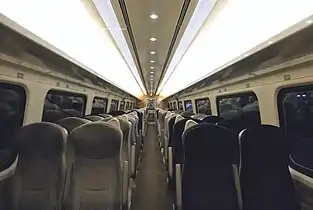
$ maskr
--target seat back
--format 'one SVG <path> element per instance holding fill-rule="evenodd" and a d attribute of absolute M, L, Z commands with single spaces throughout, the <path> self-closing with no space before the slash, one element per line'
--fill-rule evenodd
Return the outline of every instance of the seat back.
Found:
<path fill-rule="evenodd" d="M 126 114 L 126 112 L 121 110 L 117 110 L 119 111 L 112 111 L 107 114 L 109 114 L 113 116 L 114 117 L 119 116 L 125 114 Z"/>
<path fill-rule="evenodd" d="M 289 154 L 289 144 L 290 140 L 283 130 L 275 126 L 269 125 L 260 125 L 255 127 L 247 129 L 241 132 L 239 137 L 241 154 L 240 174 L 240 178 L 243 200 L 243 209 L 246 210 L 299 210 L 299 205 L 296 197 L 292 179 L 288 168 Z"/>
<path fill-rule="evenodd" d="M 62 199 L 65 179 L 65 171 L 66 167 L 65 162 L 65 151 L 67 139 L 67 133 L 65 129 L 58 125 L 50 123 L 33 123 L 21 128 L 17 134 L 15 141 L 16 147 L 19 154 L 19 158 L 16 170 L 13 177 L 12 198 L 12 209 L 16 209 L 20 210 L 27 209 L 54 209 L 61 210 Z"/>
<path fill-rule="evenodd" d="M 238 201 L 234 177 L 233 168 L 234 159 L 233 156 L 233 143 L 235 136 L 225 128 L 212 124 L 205 123 L 194 125 L 183 132 L 183 140 L 185 156 L 182 177 L 182 201 L 183 209 L 203 209 L 226 210 L 238 210 Z"/>
<path fill-rule="evenodd" d="M 192 113 L 194 112 L 189 111 L 185 111 L 179 114 L 184 117 L 190 117 L 196 114 Z"/>
<path fill-rule="evenodd" d="M 131 141 L 131 137 L 132 125 L 130 121 L 129 123 L 127 116 L 125 115 L 124 115 L 117 117 L 120 123 L 120 127 L 122 131 L 123 135 L 123 142 L 122 159 L 124 161 L 130 161 L 130 153 Z"/>
<path fill-rule="evenodd" d="M 168 146 L 172 146 L 173 134 L 173 128 L 175 123 L 176 117 L 179 115 L 172 115 L 170 119 L 169 118 L 168 127 Z"/>
<path fill-rule="evenodd" d="M 202 119 L 203 122 L 214 124 L 219 122 L 223 120 L 224 119 L 218 116 L 210 115 L 211 116 L 207 116 L 203 118 Z"/>
<path fill-rule="evenodd" d="M 104 118 L 100 116 L 96 115 L 87 115 L 89 116 L 85 116 L 84 118 L 93 122 L 103 120 Z"/>
<path fill-rule="evenodd" d="M 100 116 L 104 118 L 110 117 L 114 117 L 112 115 L 108 114 L 97 114 Z"/>
<path fill-rule="evenodd" d="M 106 117 L 100 121 L 107 122 L 109 121 L 114 118 L 111 116 L 107 117 Z"/>
<path fill-rule="evenodd" d="M 68 117 L 57 121 L 56 124 L 60 125 L 61 126 L 66 129 L 69 134 L 72 130 L 81 125 L 91 122 L 90 120 L 80 118 L 76 117 Z"/>
<path fill-rule="evenodd" d="M 122 137 L 122 132 L 117 126 L 115 121 L 113 124 L 102 122 L 93 122 L 79 127 L 73 130 L 69 137 L 69 141 L 71 141 L 75 152 L 75 161 L 72 169 L 69 193 L 66 199 L 66 209 L 72 210 L 107 209 L 115 210 L 120 209 L 122 197 L 121 168 L 121 159 Z"/>
<path fill-rule="evenodd" d="M 185 124 L 184 131 L 185 131 L 191 127 L 192 127 L 198 124 L 196 121 L 192 120 L 188 120 L 188 122 L 187 120 Z"/>

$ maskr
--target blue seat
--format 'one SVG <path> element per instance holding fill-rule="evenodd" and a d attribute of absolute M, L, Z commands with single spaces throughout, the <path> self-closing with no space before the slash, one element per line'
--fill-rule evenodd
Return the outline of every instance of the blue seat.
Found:
<path fill-rule="evenodd" d="M 217 125 L 206 123 L 200 123 L 189 128 L 183 133 L 184 155 L 185 153 L 182 177 L 182 209 L 185 210 L 205 209 L 224 210 L 239 210 L 238 200 L 238 196 L 235 181 L 234 167 L 235 159 L 233 154 L 235 149 L 234 144 L 235 136 L 225 128 Z"/>
<path fill-rule="evenodd" d="M 290 174 L 288 166 L 289 158 L 289 146 L 290 138 L 283 130 L 275 126 L 269 125 L 260 125 L 243 130 L 239 136 L 241 153 L 240 176 L 243 204 L 243 210 L 301 210 L 296 196 L 292 178 Z"/>

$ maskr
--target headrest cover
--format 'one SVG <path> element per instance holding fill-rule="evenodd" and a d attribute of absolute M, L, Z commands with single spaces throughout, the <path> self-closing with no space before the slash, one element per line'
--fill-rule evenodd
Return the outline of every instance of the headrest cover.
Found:
<path fill-rule="evenodd" d="M 18 131 L 15 139 L 15 143 L 17 151 L 21 156 L 28 157 L 33 157 L 40 156 L 46 158 L 56 158 L 60 156 L 64 152 L 67 139 L 67 131 L 60 126 L 52 123 L 41 122 L 39 123 L 35 123 L 27 125 L 23 127 Z"/>
<path fill-rule="evenodd" d="M 67 130 L 69 134 L 74 128 L 79 127 L 79 126 L 87 123 L 88 123 L 92 122 L 89 120 L 76 117 L 68 117 L 57 121 L 56 124 L 57 124 L 61 126 Z"/>
<path fill-rule="evenodd" d="M 70 142 L 71 140 L 76 155 L 81 157 L 98 159 L 99 158 L 107 158 L 115 156 L 120 154 L 120 150 L 122 141 L 122 132 L 114 125 L 108 123 L 102 122 L 96 122 L 92 123 L 89 123 L 81 126 L 73 130 L 69 137 Z"/>
<path fill-rule="evenodd" d="M 184 116 L 179 115 L 177 117 L 176 115 L 175 123 L 176 123 L 186 118 L 182 117 Z"/>
<path fill-rule="evenodd" d="M 113 118 L 108 121 L 107 122 L 107 123 L 112 125 L 118 128 L 119 130 L 120 128 L 120 123 L 118 119 L 117 118 Z"/>
<path fill-rule="evenodd" d="M 198 123 L 193 120 L 188 120 L 185 125 L 184 131 L 185 131 L 189 128 L 194 126 L 198 124 Z"/>

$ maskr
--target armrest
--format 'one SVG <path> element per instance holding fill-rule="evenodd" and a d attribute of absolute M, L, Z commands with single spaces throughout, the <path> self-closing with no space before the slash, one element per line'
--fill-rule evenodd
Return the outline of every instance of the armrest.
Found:
<path fill-rule="evenodd" d="M 168 170 L 169 176 L 172 181 L 173 178 L 173 158 L 172 147 L 168 147 Z"/>
<path fill-rule="evenodd" d="M 182 208 L 182 194 L 181 177 L 181 166 L 180 164 L 176 164 L 175 167 L 175 182 L 176 190 L 175 188 L 176 196 L 176 200 L 175 207 L 176 205 L 176 210 L 181 210 Z"/>
<path fill-rule="evenodd" d="M 235 184 L 236 189 L 237 193 L 237 197 L 238 201 L 239 209 L 242 210 L 242 199 L 241 190 L 240 183 L 239 172 L 237 167 L 238 166 L 234 164 L 232 165 L 233 171 L 233 173 Z"/>
<path fill-rule="evenodd" d="M 122 184 L 122 188 L 123 192 L 122 194 L 123 206 L 127 206 L 128 204 L 128 195 L 129 179 L 129 165 L 128 161 L 124 161 L 123 164 L 123 171 L 122 178 L 123 176 Z"/>
<path fill-rule="evenodd" d="M 0 182 L 13 175 L 14 173 L 18 162 L 19 156 L 17 155 L 13 163 L 6 169 L 0 172 Z"/>
<path fill-rule="evenodd" d="M 136 155 L 136 144 L 135 144 L 131 146 L 131 176 L 134 176 L 135 175 L 135 171 Z"/>

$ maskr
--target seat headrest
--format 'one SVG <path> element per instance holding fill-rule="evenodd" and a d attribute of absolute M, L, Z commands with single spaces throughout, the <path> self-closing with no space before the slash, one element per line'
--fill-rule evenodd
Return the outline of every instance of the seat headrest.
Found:
<path fill-rule="evenodd" d="M 71 141 L 76 155 L 87 158 L 94 158 L 92 159 L 115 157 L 113 156 L 119 155 L 122 142 L 122 134 L 121 130 L 114 125 L 104 122 L 92 122 L 94 123 L 89 123 L 81 126 L 73 130 L 70 135 L 69 140 Z"/>
<path fill-rule="evenodd" d="M 188 120 L 185 125 L 184 130 L 185 131 L 189 128 L 190 128 L 198 124 L 198 123 L 193 120 Z"/>
<path fill-rule="evenodd" d="M 74 128 L 79 127 L 79 126 L 87 123 L 90 123 L 91 121 L 86 119 L 75 117 L 68 117 L 57 121 L 56 124 L 60 125 L 61 126 L 67 130 L 69 134 Z"/>
<path fill-rule="evenodd" d="M 118 119 L 117 118 L 113 118 L 109 120 L 108 119 L 107 123 L 112 125 L 119 129 L 120 129 L 120 123 Z"/>
<path fill-rule="evenodd" d="M 104 118 L 110 117 L 114 117 L 112 115 L 108 114 L 97 114 L 100 116 Z"/>
<path fill-rule="evenodd" d="M 67 131 L 62 127 L 58 125 L 51 123 L 41 122 L 39 123 L 35 123 L 27 125 L 23 127 L 18 131 L 15 139 L 15 143 L 17 151 L 19 152 L 21 156 L 32 157 L 40 156 L 46 158 L 52 158 L 57 157 L 61 155 L 65 148 L 66 143 L 67 139 Z"/>
<path fill-rule="evenodd" d="M 94 122 L 97 121 L 103 120 L 105 118 L 95 115 L 88 115 L 90 116 L 85 116 L 85 119 L 87 119 Z"/>
<path fill-rule="evenodd" d="M 183 116 L 179 115 L 177 117 L 176 115 L 175 123 L 177 123 L 177 122 L 182 120 L 185 119 Z"/>
<path fill-rule="evenodd" d="M 196 114 L 192 113 L 194 112 L 187 111 L 185 111 L 180 114 L 185 117 L 190 117 Z"/>
<path fill-rule="evenodd" d="M 112 119 L 114 118 L 111 116 L 109 117 L 107 117 L 99 121 L 107 122 Z"/>

